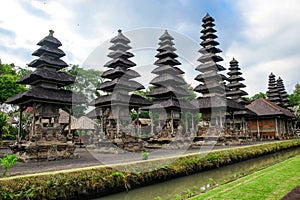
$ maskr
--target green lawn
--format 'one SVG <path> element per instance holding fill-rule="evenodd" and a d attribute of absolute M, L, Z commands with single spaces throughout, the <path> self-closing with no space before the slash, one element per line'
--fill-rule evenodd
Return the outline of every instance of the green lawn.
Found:
<path fill-rule="evenodd" d="M 295 187 L 300 185 L 300 155 L 297 156 L 282 162 L 257 172 L 247 176 L 241 178 L 235 181 L 219 186 L 216 188 L 192 198 L 193 200 L 212 199 L 243 199 L 252 200 L 267 199 L 271 200 L 276 199 L 280 199 L 287 193 L 291 191 Z"/>

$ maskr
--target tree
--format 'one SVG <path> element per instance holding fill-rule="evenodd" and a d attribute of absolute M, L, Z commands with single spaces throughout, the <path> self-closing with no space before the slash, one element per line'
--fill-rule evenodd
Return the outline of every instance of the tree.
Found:
<path fill-rule="evenodd" d="M 289 95 L 289 104 L 293 106 L 296 106 L 300 104 L 300 85 L 298 82 L 295 86 L 295 88 L 292 94 Z"/>
<path fill-rule="evenodd" d="M 195 99 L 196 99 L 197 96 L 196 93 L 195 93 L 193 88 L 191 84 L 186 84 L 183 86 L 183 90 L 184 88 L 189 94 L 189 96 L 183 98 L 186 100 L 191 101 Z"/>
<path fill-rule="evenodd" d="M 23 85 L 17 84 L 16 82 L 20 77 L 18 73 L 14 64 L 2 64 L 0 61 L 0 104 L 3 104 L 8 98 L 13 96 L 17 94 L 26 90 L 26 87 Z"/>
<path fill-rule="evenodd" d="M 3 135 L 7 134 L 9 130 L 9 124 L 7 120 L 7 116 L 4 112 L 0 112 L 0 140 L 1 140 Z"/>
<path fill-rule="evenodd" d="M 65 72 L 75 77 L 76 77 L 76 82 L 72 85 L 66 86 L 66 89 L 68 89 L 80 95 L 84 96 L 87 100 L 88 104 L 89 103 L 96 98 L 100 96 L 100 93 L 95 89 L 103 82 L 103 78 L 101 77 L 102 71 L 97 70 L 93 69 L 84 69 L 80 67 L 77 65 L 71 65 L 71 66 L 63 70 Z M 83 116 L 84 112 L 88 107 L 87 103 L 86 105 L 74 106 L 73 107 L 73 115 L 76 117 Z"/>
<path fill-rule="evenodd" d="M 251 97 L 241 97 L 244 99 L 250 102 L 260 98 L 262 98 L 266 99 L 267 97 L 266 93 L 260 92 L 256 94 Z"/>
<path fill-rule="evenodd" d="M 295 126 L 300 127 L 300 85 L 298 82 L 295 86 L 295 88 L 292 94 L 289 95 L 289 103 L 292 107 L 291 108 L 294 112 L 297 118 L 297 125 Z"/>

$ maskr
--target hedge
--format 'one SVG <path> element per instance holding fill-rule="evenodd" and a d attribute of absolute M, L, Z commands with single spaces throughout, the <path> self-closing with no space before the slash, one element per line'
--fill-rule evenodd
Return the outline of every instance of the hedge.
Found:
<path fill-rule="evenodd" d="M 212 151 L 208 153 L 196 153 L 174 157 L 170 157 L 162 159 L 146 160 L 124 164 L 92 167 L 77 169 L 61 171 L 19 176 L 4 178 L 0 178 L 0 199 L 82 199 L 86 199 L 98 197 L 113 193 L 164 181 L 181 176 L 185 176 L 205 170 L 215 168 L 264 155 L 291 148 L 300 147 L 300 139 L 268 143 L 257 145 Z"/>

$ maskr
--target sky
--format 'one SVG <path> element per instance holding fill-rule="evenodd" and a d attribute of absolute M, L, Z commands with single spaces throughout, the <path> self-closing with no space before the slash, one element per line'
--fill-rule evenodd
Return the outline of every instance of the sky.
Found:
<path fill-rule="evenodd" d="M 132 52 L 136 56 L 132 59 L 137 65 L 136 70 L 143 76 L 138 80 L 146 86 L 153 76 L 150 72 L 154 68 L 155 56 L 159 37 L 166 29 L 175 38 L 174 42 L 179 59 L 182 64 L 181 69 L 186 73 L 185 77 L 186 81 L 194 86 L 200 84 L 193 79 L 200 73 L 194 69 L 200 64 L 197 60 L 201 55 L 197 52 L 200 48 L 200 42 L 202 19 L 207 12 L 215 19 L 219 48 L 223 51 L 220 55 L 225 60 L 219 63 L 228 69 L 230 60 L 234 57 L 238 62 L 247 86 L 244 90 L 251 96 L 259 92 L 267 92 L 268 77 L 271 72 L 283 79 L 287 92 L 291 94 L 296 83 L 300 83 L 299 73 L 300 67 L 300 0 L 238 0 L 143 0 L 39 0 L 31 1 L 27 0 L 9 1 L 0 1 L 0 58 L 3 63 L 13 63 L 18 66 L 23 67 L 36 58 L 31 55 L 38 48 L 37 43 L 48 34 L 50 29 L 54 30 L 54 36 L 62 42 L 61 49 L 67 54 L 62 59 L 69 64 L 77 64 L 82 67 L 104 70 L 103 65 L 109 60 L 107 56 L 110 39 L 116 35 L 119 28 L 131 40 Z"/>

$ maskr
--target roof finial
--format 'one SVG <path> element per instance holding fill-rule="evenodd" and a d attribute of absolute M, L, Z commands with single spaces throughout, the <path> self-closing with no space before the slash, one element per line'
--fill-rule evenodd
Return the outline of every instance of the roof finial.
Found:
<path fill-rule="evenodd" d="M 118 33 L 122 33 L 122 30 L 120 29 L 119 28 Z"/>
<path fill-rule="evenodd" d="M 53 30 L 49 30 L 49 36 L 52 36 L 53 38 L 54 31 Z"/>

